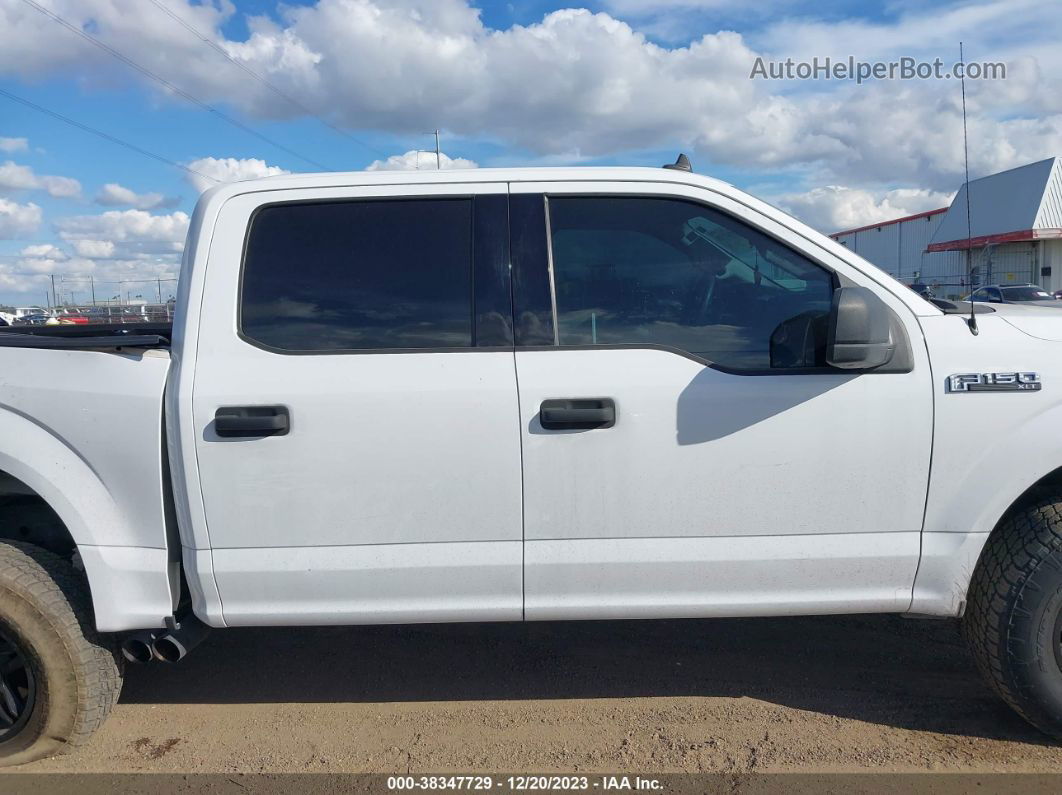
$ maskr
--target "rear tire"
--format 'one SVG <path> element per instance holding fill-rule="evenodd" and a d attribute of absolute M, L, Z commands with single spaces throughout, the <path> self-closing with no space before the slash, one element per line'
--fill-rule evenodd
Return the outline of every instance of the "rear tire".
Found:
<path fill-rule="evenodd" d="M 4 541 L 0 543 L 0 647 L 15 670 L 5 679 L 0 671 L 0 766 L 16 765 L 68 751 L 86 741 L 105 719 L 118 698 L 122 680 L 122 662 L 111 639 L 95 632 L 90 595 L 84 579 L 69 562 L 43 549 L 26 543 Z"/>
<path fill-rule="evenodd" d="M 1005 518 L 987 542 L 971 584 L 963 625 L 964 633 L 980 671 L 996 692 L 1032 725 L 1056 739 L 1062 740 L 1062 496 L 1057 491 L 1043 489 L 1033 492 L 1021 506 Z"/>

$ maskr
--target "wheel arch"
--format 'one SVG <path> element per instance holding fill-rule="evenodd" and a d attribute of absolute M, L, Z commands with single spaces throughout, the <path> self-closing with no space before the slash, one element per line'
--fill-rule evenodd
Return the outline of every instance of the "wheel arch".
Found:
<path fill-rule="evenodd" d="M 20 492 L 18 505 L 7 505 L 12 511 L 31 511 L 55 520 L 31 525 L 14 517 L 8 519 L 6 532 L 0 531 L 0 537 L 32 543 L 67 558 L 76 553 L 88 582 L 97 630 L 104 632 L 162 626 L 166 615 L 172 614 L 174 587 L 179 571 L 169 562 L 167 549 L 137 546 L 138 534 L 106 485 L 88 462 L 51 431 L 18 412 L 0 408 L 0 488 L 6 483 L 10 495 Z"/>
<path fill-rule="evenodd" d="M 968 532 L 923 532 L 922 553 L 913 591 L 910 613 L 926 615 L 960 617 L 964 614 L 970 586 L 990 537 L 1003 531 L 1007 519 L 1022 508 L 1033 496 L 1046 488 L 1054 489 L 1062 502 L 1062 465 L 1038 477 L 1015 494 L 1004 495 L 1005 507 L 994 519 L 989 518 L 988 530 Z"/>

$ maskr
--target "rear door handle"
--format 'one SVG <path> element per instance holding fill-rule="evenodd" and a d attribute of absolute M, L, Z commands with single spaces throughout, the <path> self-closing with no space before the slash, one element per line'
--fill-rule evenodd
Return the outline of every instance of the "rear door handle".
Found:
<path fill-rule="evenodd" d="M 288 408 L 284 406 L 244 406 L 240 407 L 222 407 L 217 409 L 214 420 L 214 430 L 218 437 L 239 438 L 286 435 L 290 429 L 290 416 Z"/>
<path fill-rule="evenodd" d="M 616 421 L 615 402 L 610 398 L 593 398 L 589 399 L 553 399 L 542 401 L 539 416 L 541 426 L 548 430 L 569 430 L 607 428 L 614 426 Z"/>

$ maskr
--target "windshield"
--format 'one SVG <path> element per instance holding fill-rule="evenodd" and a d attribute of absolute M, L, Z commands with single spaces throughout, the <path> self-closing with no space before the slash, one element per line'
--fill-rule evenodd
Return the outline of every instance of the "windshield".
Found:
<path fill-rule="evenodd" d="M 1003 296 L 1006 301 L 1016 302 L 1025 301 L 1052 300 L 1051 294 L 1037 287 L 1029 286 L 1023 286 L 1021 287 L 1008 287 L 1002 288 Z"/>

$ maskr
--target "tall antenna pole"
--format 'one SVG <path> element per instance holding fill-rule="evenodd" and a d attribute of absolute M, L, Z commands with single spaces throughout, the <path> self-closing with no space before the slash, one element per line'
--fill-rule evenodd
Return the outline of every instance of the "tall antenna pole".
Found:
<path fill-rule="evenodd" d="M 971 291 L 970 300 L 970 315 L 968 321 L 968 325 L 972 334 L 977 335 L 979 331 L 977 325 L 975 313 L 975 303 L 972 296 L 973 288 L 972 243 L 971 202 L 970 196 L 971 188 L 969 174 L 967 122 L 965 86 L 965 64 L 963 52 L 963 42 L 959 41 L 960 61 L 962 69 L 960 76 L 961 85 L 964 153 L 965 187 L 965 195 L 967 230 L 967 277 Z"/>
<path fill-rule="evenodd" d="M 435 150 L 437 166 L 437 170 L 441 170 L 441 162 L 440 139 L 440 132 L 437 128 L 434 132 L 435 138 Z"/>

